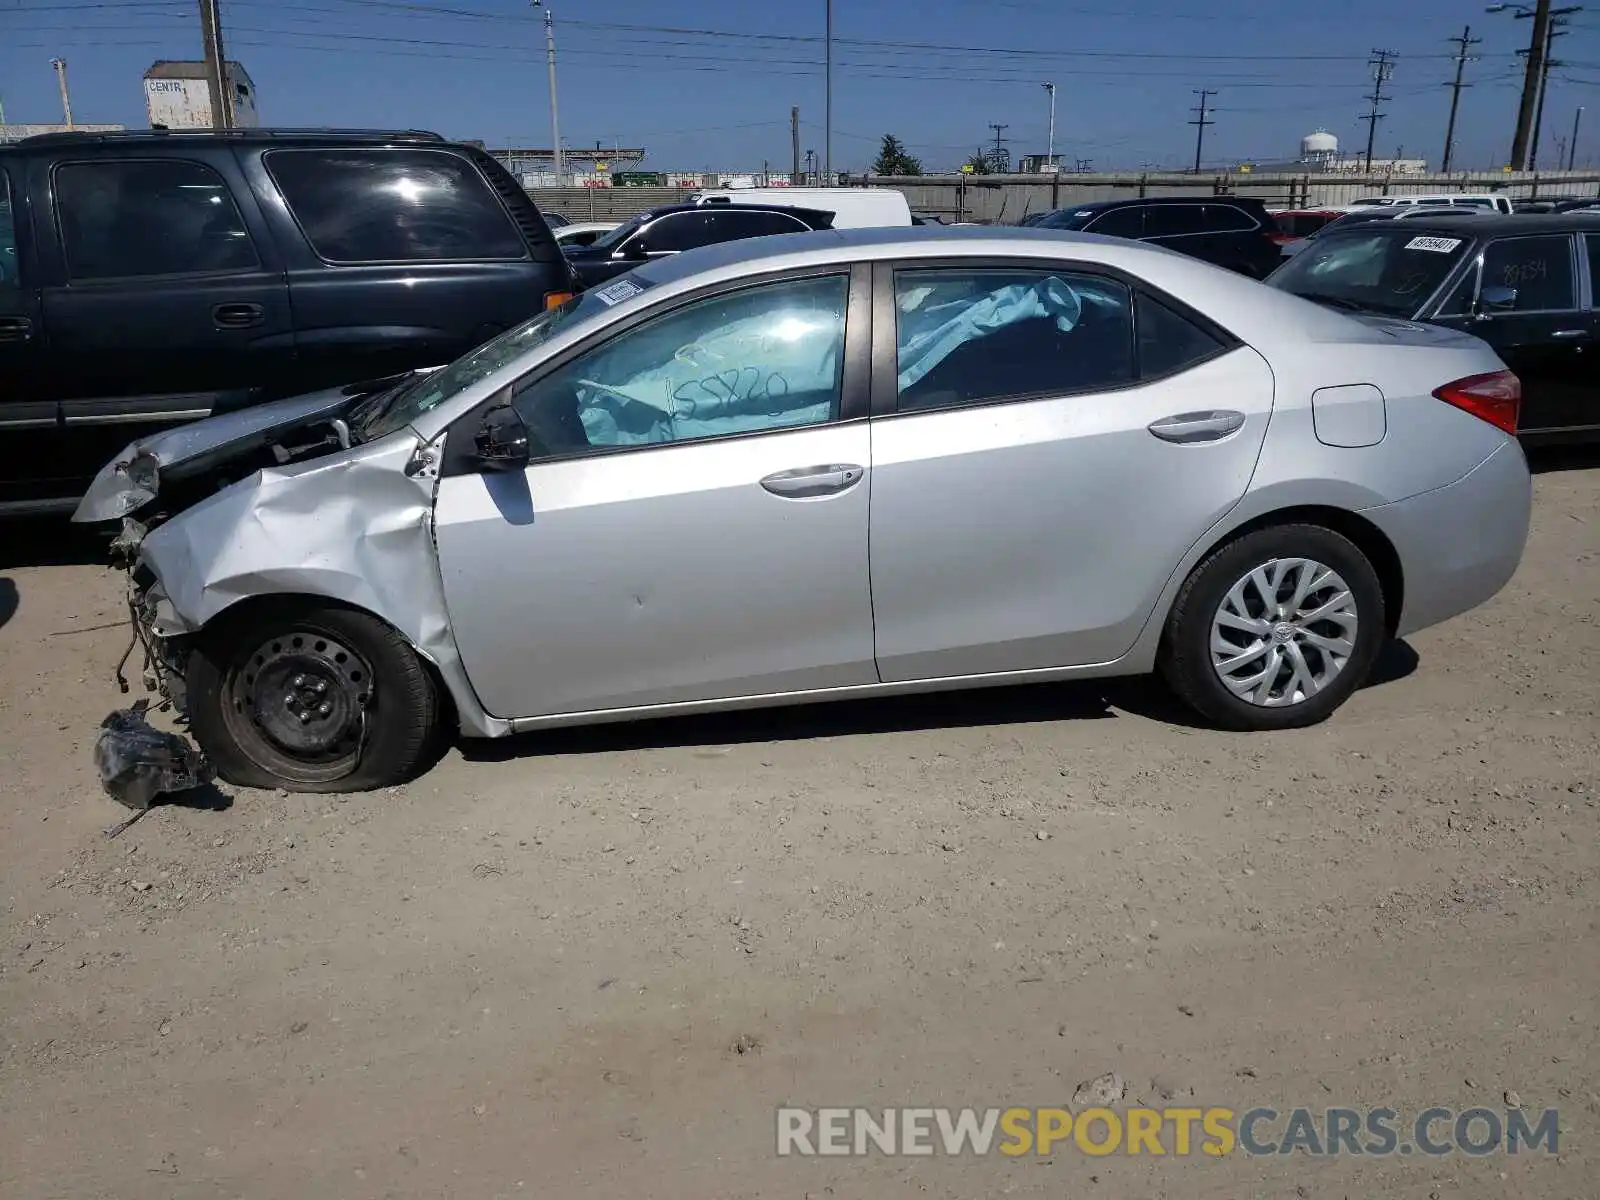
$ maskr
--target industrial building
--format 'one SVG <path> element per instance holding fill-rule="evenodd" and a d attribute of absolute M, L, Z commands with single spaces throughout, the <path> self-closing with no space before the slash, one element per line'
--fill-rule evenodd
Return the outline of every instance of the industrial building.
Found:
<path fill-rule="evenodd" d="M 214 123 L 205 62 L 160 60 L 154 63 L 143 75 L 148 117 L 151 128 L 182 129 L 210 129 Z M 233 126 L 243 128 L 259 127 L 254 84 L 240 63 L 230 61 L 226 63 L 225 82 L 231 98 Z"/>

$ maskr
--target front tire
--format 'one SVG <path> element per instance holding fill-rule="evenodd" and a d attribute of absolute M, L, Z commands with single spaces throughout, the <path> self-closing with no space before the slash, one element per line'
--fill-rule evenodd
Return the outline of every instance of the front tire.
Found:
<path fill-rule="evenodd" d="M 1208 720 L 1223 728 L 1246 731 L 1303 727 L 1324 721 L 1364 682 L 1386 638 L 1385 601 L 1380 580 L 1368 559 L 1350 539 L 1318 525 L 1296 524 L 1261 529 L 1222 546 L 1197 565 L 1180 590 L 1169 618 L 1158 662 L 1159 671 L 1176 695 Z"/>
<path fill-rule="evenodd" d="M 313 601 L 287 598 L 254 603 L 237 613 L 227 613 L 200 634 L 187 665 L 188 710 L 194 735 L 222 779 L 234 785 L 320 793 L 364 791 L 405 782 L 419 772 L 434 744 L 439 725 L 439 699 L 433 677 L 403 637 L 391 627 L 362 611 Z"/>

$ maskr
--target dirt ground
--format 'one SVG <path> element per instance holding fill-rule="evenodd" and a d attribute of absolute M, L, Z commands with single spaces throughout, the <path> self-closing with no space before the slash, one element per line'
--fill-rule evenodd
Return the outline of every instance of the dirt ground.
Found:
<path fill-rule="evenodd" d="M 99 717 L 122 704 L 110 672 L 125 643 L 117 582 L 80 540 L 6 530 L 0 574 L 0 891 L 0 1194 L 9 1197 L 795 1197 L 1579 1197 L 1600 1195 L 1600 719 L 1600 470 L 1593 456 L 1540 471 L 1532 540 L 1518 577 L 1492 604 L 1397 647 L 1376 679 L 1323 728 L 1239 737 L 1192 728 L 1149 683 L 1055 687 L 561 733 L 457 751 L 413 786 L 345 799 L 241 791 L 203 805 L 160 807 L 116 840 L 102 836 L 124 813 L 99 791 L 88 754 Z M 1561 1153 L 1432 1158 L 1091 1158 L 1067 1146 L 1044 1158 L 777 1158 L 776 1105 L 1065 1105 L 1079 1083 L 1115 1070 L 1131 1103 L 1424 1108 L 1560 1109 Z"/>

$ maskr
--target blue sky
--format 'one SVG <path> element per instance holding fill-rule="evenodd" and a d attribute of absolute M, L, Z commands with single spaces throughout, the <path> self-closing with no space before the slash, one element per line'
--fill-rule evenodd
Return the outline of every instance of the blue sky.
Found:
<path fill-rule="evenodd" d="M 1058 0 L 834 0 L 834 167 L 860 170 L 872 159 L 879 135 L 893 131 L 931 168 L 952 166 L 992 136 L 989 123 L 1000 122 L 1014 155 L 1045 150 L 1049 80 L 1057 85 L 1057 152 L 1105 168 L 1187 164 L 1193 156 L 1192 89 L 1215 89 L 1216 124 L 1207 128 L 1206 159 L 1291 157 L 1302 134 L 1324 126 L 1350 148 L 1364 147 L 1368 53 L 1379 46 L 1398 53 L 1376 152 L 1439 159 L 1448 107 L 1453 37 L 1468 23 L 1479 38 L 1458 123 L 1457 166 L 1485 167 L 1502 162 L 1509 148 L 1529 23 L 1458 0 L 1345 0 L 1311 7 L 1254 0 Z M 790 105 L 802 108 L 802 149 L 822 150 L 824 0 L 680 0 L 552 0 L 558 36 L 561 130 L 569 145 L 643 144 L 655 169 L 746 170 L 788 162 Z M 243 62 L 256 84 L 263 122 L 284 125 L 422 127 L 498 145 L 548 145 L 549 117 L 541 15 L 525 0 L 220 0 L 229 56 Z M 0 0 L 0 100 L 13 123 L 61 120 L 51 57 L 67 58 L 75 119 L 144 125 L 141 73 L 156 59 L 200 57 L 196 0 Z M 1550 164 L 1578 105 L 1592 103 L 1577 158 L 1600 164 L 1600 9 L 1599 4 L 1560 39 L 1547 105 L 1541 159 Z"/>

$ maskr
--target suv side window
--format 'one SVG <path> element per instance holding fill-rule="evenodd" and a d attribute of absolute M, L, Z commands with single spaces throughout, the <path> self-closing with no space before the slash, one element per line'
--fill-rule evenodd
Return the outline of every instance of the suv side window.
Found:
<path fill-rule="evenodd" d="M 1600 235 L 1591 234 L 1584 237 L 1585 257 L 1589 274 L 1591 291 L 1591 304 L 1600 308 Z"/>
<path fill-rule="evenodd" d="M 754 237 L 807 231 L 808 227 L 794 218 L 783 213 L 742 210 L 731 208 L 711 215 L 716 242 Z"/>
<path fill-rule="evenodd" d="M 1511 311 L 1555 311 L 1574 310 L 1577 306 L 1571 258 L 1571 236 L 1563 235 L 1505 238 L 1490 243 L 1483 256 L 1482 288 L 1503 287 L 1515 289 L 1516 299 Z"/>
<path fill-rule="evenodd" d="M 895 276 L 898 411 L 923 411 L 1030 396 L 1060 395 L 1125 386 L 1135 379 L 1131 294 L 1125 284 L 1101 277 L 1039 269 L 969 268 L 961 269 L 897 270 Z"/>
<path fill-rule="evenodd" d="M 1249 232 L 1259 228 L 1258 222 L 1242 209 L 1230 204 L 1205 204 L 1202 219 L 1205 232 Z"/>
<path fill-rule="evenodd" d="M 1145 237 L 1173 236 L 1206 232 L 1205 211 L 1201 204 L 1157 204 L 1146 208 Z"/>
<path fill-rule="evenodd" d="M 1151 379 L 1177 373 L 1210 358 L 1227 347 L 1222 341 L 1152 297 L 1140 293 L 1136 299 L 1139 365 L 1140 379 Z"/>
<path fill-rule="evenodd" d="M 20 285 L 20 266 L 18 254 L 16 231 L 7 172 L 0 165 L 0 287 L 15 287 Z"/>
<path fill-rule="evenodd" d="M 522 238 L 496 195 L 471 163 L 449 151 L 372 149 L 296 149 L 270 151 L 263 157 L 267 168 L 316 254 L 326 262 L 340 264 L 474 260 L 516 261 L 528 257 Z"/>
<path fill-rule="evenodd" d="M 651 253 L 678 252 L 711 244 L 719 239 L 714 235 L 712 223 L 718 213 L 694 211 L 669 214 L 649 225 L 642 234 L 647 251 Z"/>
<path fill-rule="evenodd" d="M 222 177 L 205 165 L 191 161 L 154 159 L 64 163 L 54 171 L 54 205 L 71 281 L 256 270 L 261 263 L 233 197 Z"/>
<path fill-rule="evenodd" d="M 1138 205 L 1130 205 L 1126 207 L 1111 209 L 1102 213 L 1086 226 L 1085 231 L 1102 235 L 1137 239 L 1144 235 L 1146 207 Z"/>
<path fill-rule="evenodd" d="M 697 301 L 622 333 L 514 392 L 512 404 L 527 428 L 530 451 L 535 460 L 566 457 L 605 450 L 819 425 L 836 419 L 840 410 L 848 275 L 834 275 L 753 286 Z"/>

